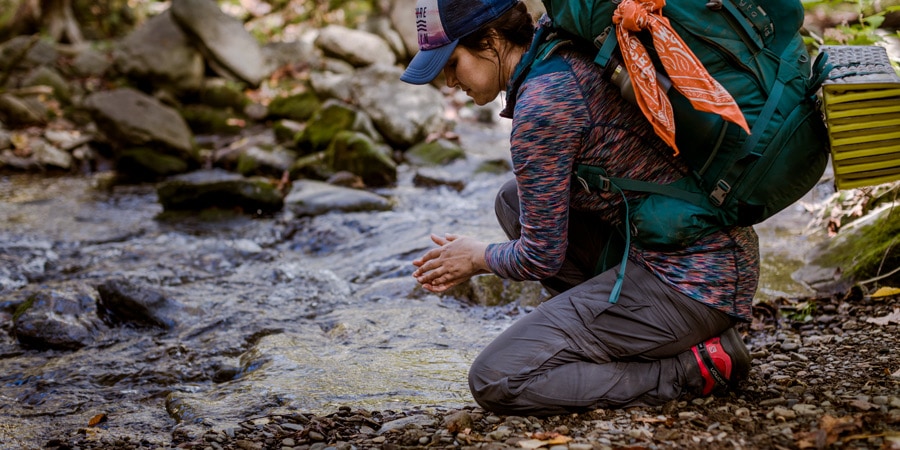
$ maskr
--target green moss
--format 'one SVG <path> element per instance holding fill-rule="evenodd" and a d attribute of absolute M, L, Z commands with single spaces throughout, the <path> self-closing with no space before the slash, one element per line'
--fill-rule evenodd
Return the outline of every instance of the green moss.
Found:
<path fill-rule="evenodd" d="M 186 161 L 177 157 L 160 153 L 150 148 L 138 147 L 122 151 L 119 155 L 117 159 L 116 167 L 118 171 L 136 176 L 139 179 L 152 179 L 158 177 L 167 176 L 186 172 L 190 168 L 190 164 Z"/>
<path fill-rule="evenodd" d="M 360 176 L 366 185 L 373 186 L 387 186 L 397 181 L 396 164 L 382 148 L 370 138 L 362 133 L 351 131 L 342 131 L 336 134 L 326 153 L 326 161 L 334 171 L 348 171 Z"/>
<path fill-rule="evenodd" d="M 464 158 L 465 154 L 462 148 L 458 145 L 450 141 L 443 139 L 439 139 L 431 142 L 423 142 L 416 145 L 407 150 L 404 156 L 409 163 L 418 166 L 433 166 L 444 165 L 458 159 Z"/>
<path fill-rule="evenodd" d="M 820 252 L 815 259 L 814 263 L 824 267 L 838 267 L 842 269 L 844 277 L 848 279 L 861 280 L 876 276 L 886 268 L 891 269 L 900 265 L 900 207 L 886 208 L 880 212 L 868 223 L 846 228 L 841 231 L 842 235 L 828 243 L 827 248 Z"/>
<path fill-rule="evenodd" d="M 279 119 L 288 119 L 298 121 L 305 121 L 310 119 L 321 106 L 321 102 L 315 94 L 315 93 L 307 91 L 302 93 L 284 97 L 278 97 L 271 102 L 268 107 L 270 118 Z"/>
<path fill-rule="evenodd" d="M 189 105 L 181 109 L 181 114 L 193 132 L 197 134 L 238 134 L 243 128 L 229 122 L 237 117 L 226 109 L 220 109 L 204 105 Z"/>
<path fill-rule="evenodd" d="M 25 313 L 32 307 L 35 301 L 36 294 L 31 294 L 22 304 L 18 305 L 14 313 L 12 318 L 13 322 L 14 322 Z"/>
<path fill-rule="evenodd" d="M 244 87 L 242 84 L 232 81 L 221 83 L 210 83 L 203 87 L 199 94 L 199 102 L 205 105 L 216 108 L 230 108 L 236 111 L 242 111 L 245 106 L 249 104 L 249 100 L 243 91 Z"/>

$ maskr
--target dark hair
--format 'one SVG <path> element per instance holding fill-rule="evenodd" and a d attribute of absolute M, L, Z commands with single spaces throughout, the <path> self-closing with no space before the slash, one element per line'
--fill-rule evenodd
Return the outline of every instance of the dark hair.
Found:
<path fill-rule="evenodd" d="M 459 45 L 474 50 L 486 50 L 491 48 L 488 38 L 495 32 L 507 41 L 517 46 L 528 47 L 533 39 L 535 28 L 534 21 L 524 2 L 519 2 L 516 6 L 501 16 L 483 26 L 479 29 L 460 39 Z"/>

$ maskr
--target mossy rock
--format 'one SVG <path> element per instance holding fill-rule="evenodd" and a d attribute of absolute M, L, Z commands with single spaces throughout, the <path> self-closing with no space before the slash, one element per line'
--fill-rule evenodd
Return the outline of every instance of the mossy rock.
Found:
<path fill-rule="evenodd" d="M 221 83 L 209 83 L 200 90 L 198 97 L 198 102 L 204 105 L 215 108 L 230 108 L 236 111 L 243 111 L 243 108 L 251 102 L 244 92 L 244 85 L 238 82 L 226 81 Z"/>
<path fill-rule="evenodd" d="M 302 179 L 304 178 L 316 180 L 326 180 L 336 172 L 326 163 L 326 151 L 321 151 L 300 157 L 293 163 L 289 171 L 290 179 Z"/>
<path fill-rule="evenodd" d="M 344 103 L 337 101 L 328 101 L 322 107 L 310 120 L 296 142 L 298 148 L 311 152 L 323 150 L 328 147 L 335 136 L 342 131 L 353 131 L 362 133 L 369 137 L 376 142 L 384 142 L 375 129 L 370 118 L 362 112 Z"/>
<path fill-rule="evenodd" d="M 853 283 L 874 278 L 900 265 L 900 213 L 898 209 L 900 205 L 884 205 L 868 215 L 841 229 L 838 236 L 823 243 L 810 260 L 814 266 L 839 269 L 843 280 Z M 900 282 L 900 274 L 893 276 L 892 282 Z"/>
<path fill-rule="evenodd" d="M 397 166 L 390 156 L 390 150 L 374 141 L 364 134 L 352 131 L 342 131 L 337 133 L 326 151 L 326 162 L 334 172 L 347 171 L 360 176 L 366 185 L 376 187 L 381 187 L 393 184 L 397 179 Z"/>
<path fill-rule="evenodd" d="M 277 142 L 290 146 L 295 146 L 297 140 L 300 136 L 305 128 L 305 124 L 296 121 L 285 119 L 283 119 L 276 122 L 271 126 Z"/>
<path fill-rule="evenodd" d="M 423 142 L 415 145 L 405 152 L 404 157 L 411 165 L 418 166 L 433 166 L 444 165 L 459 159 L 465 158 L 465 151 L 457 144 L 445 139 L 438 139 L 431 142 Z"/>
<path fill-rule="evenodd" d="M 468 282 L 460 284 L 448 291 L 448 295 L 464 299 L 472 304 L 489 307 L 506 305 L 517 301 L 520 306 L 536 306 L 547 299 L 548 294 L 544 291 L 542 286 L 539 282 L 531 281 L 520 282 L 501 278 L 492 274 L 473 276 Z"/>
<path fill-rule="evenodd" d="M 169 180 L 157 187 L 157 196 L 165 211 L 182 211 L 187 210 L 198 211 L 209 208 L 238 209 L 246 213 L 256 215 L 265 215 L 279 211 L 283 206 L 284 196 L 270 179 L 259 177 L 247 177 L 221 170 L 214 169 L 184 174 Z"/>
<path fill-rule="evenodd" d="M 230 123 L 231 120 L 237 118 L 236 114 L 232 113 L 227 109 L 216 108 L 211 106 L 195 104 L 186 106 L 181 110 L 181 114 L 194 134 L 221 134 L 232 135 L 240 133 L 243 127 Z"/>
<path fill-rule="evenodd" d="M 512 170 L 511 163 L 506 159 L 494 159 L 492 160 L 487 160 L 480 163 L 474 171 L 474 173 L 478 173 L 501 174 L 506 173 Z"/>
<path fill-rule="evenodd" d="M 116 160 L 116 170 L 130 178 L 141 180 L 151 180 L 187 172 L 193 166 L 190 162 L 172 155 L 160 153 L 151 148 L 143 147 L 136 147 L 121 151 Z"/>
<path fill-rule="evenodd" d="M 307 121 L 312 117 L 321 106 L 321 102 L 314 92 L 309 91 L 284 97 L 279 97 L 272 100 L 268 107 L 269 118 L 276 119 L 288 119 L 296 121 Z"/>

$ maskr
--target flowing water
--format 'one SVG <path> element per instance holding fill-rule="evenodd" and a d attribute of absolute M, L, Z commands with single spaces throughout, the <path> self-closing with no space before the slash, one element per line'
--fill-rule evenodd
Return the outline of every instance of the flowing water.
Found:
<path fill-rule="evenodd" d="M 428 233 L 456 232 L 498 241 L 503 237 L 493 215 L 493 194 L 511 175 L 483 174 L 468 176 L 465 190 L 414 187 L 411 170 L 403 166 L 398 186 L 378 191 L 394 200 L 396 207 L 390 212 L 328 214 L 312 218 L 286 215 L 257 219 L 225 212 L 177 217 L 163 216 L 152 185 L 106 187 L 102 176 L 52 178 L 23 175 L 0 177 L 0 415 L 0 448 L 38 448 L 51 438 L 79 432 L 167 443 L 176 428 L 226 428 L 248 418 L 277 413 L 334 411 L 341 405 L 371 409 L 452 408 L 472 403 L 466 383 L 467 366 L 481 348 L 525 310 L 514 304 L 490 308 L 470 305 L 458 298 L 432 295 L 415 286 L 410 261 L 432 246 Z M 72 351 L 36 351 L 20 345 L 11 333 L 12 314 L 25 289 L 70 289 L 73 282 L 93 286 L 109 279 L 124 279 L 158 287 L 180 306 L 171 329 L 110 325 L 100 330 L 91 345 Z M 775 220 L 759 227 L 766 258 L 761 296 L 797 295 L 805 292 L 787 276 L 803 259 L 802 214 L 788 211 L 791 220 Z M 445 170 L 470 174 L 474 165 L 486 159 L 507 158 L 508 129 L 501 125 L 460 131 L 470 158 Z M 107 418 L 100 427 L 87 429 L 90 419 L 102 414 Z"/>

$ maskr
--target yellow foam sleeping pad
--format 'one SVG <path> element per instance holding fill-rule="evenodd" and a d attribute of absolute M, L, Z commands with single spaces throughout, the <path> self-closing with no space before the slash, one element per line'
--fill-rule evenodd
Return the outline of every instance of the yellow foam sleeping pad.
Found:
<path fill-rule="evenodd" d="M 900 78 L 892 67 L 885 48 L 877 46 L 824 46 L 819 50 L 828 53 L 828 60 L 834 67 L 822 87 L 823 104 L 831 147 L 832 164 L 834 169 L 836 188 L 849 189 L 880 184 L 900 180 Z"/>

